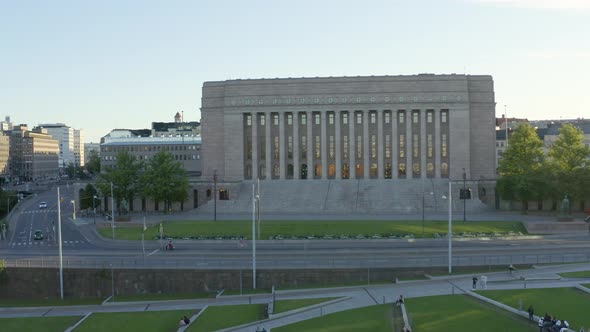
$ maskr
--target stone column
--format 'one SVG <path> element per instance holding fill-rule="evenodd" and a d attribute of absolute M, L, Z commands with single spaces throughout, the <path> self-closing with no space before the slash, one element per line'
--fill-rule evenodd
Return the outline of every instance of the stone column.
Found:
<path fill-rule="evenodd" d="M 378 163 L 378 179 L 384 179 L 384 148 L 383 125 L 383 110 L 378 110 L 377 113 L 377 153 L 378 159 L 377 157 Z"/>
<path fill-rule="evenodd" d="M 397 111 L 392 109 L 391 120 L 392 131 L 391 138 L 391 145 L 392 167 L 392 178 L 394 179 L 398 178 L 398 167 L 399 149 L 398 147 L 399 143 L 399 139 L 397 129 L 398 124 Z"/>
<path fill-rule="evenodd" d="M 313 121 L 312 116 L 312 112 L 308 111 L 307 110 L 306 114 L 307 144 L 307 180 L 313 180 L 314 174 L 313 149 L 312 125 Z"/>
<path fill-rule="evenodd" d="M 279 165 L 280 169 L 280 179 L 283 180 L 286 178 L 286 172 L 285 159 L 286 153 L 285 149 L 286 147 L 285 130 L 285 126 L 284 122 L 285 118 L 285 113 L 280 111 L 278 115 L 279 117 L 279 155 L 280 161 Z"/>
<path fill-rule="evenodd" d="M 335 179 L 342 179 L 342 170 L 341 151 L 342 147 L 341 138 L 341 126 L 340 111 L 334 111 L 335 135 L 335 170 L 336 174 L 335 175 Z"/>
<path fill-rule="evenodd" d="M 364 179 L 369 179 L 369 169 L 370 171 L 369 164 L 370 166 L 369 157 L 370 153 L 369 144 L 370 139 L 369 130 L 369 111 L 363 111 L 363 168 L 364 170 L 363 175 Z"/>
<path fill-rule="evenodd" d="M 271 143 L 271 127 L 272 123 L 271 114 L 270 112 L 265 112 L 265 125 L 266 123 L 265 130 L 266 128 L 265 137 L 266 137 L 265 141 L 266 157 L 266 178 L 267 180 L 271 180 L 272 176 L 272 163 L 271 163 L 273 155 L 272 156 Z"/>
<path fill-rule="evenodd" d="M 355 133 L 356 115 L 354 111 L 349 111 L 348 117 L 349 131 L 349 179 L 356 179 L 356 140 Z"/>
<path fill-rule="evenodd" d="M 412 161 L 413 155 L 413 140 L 412 125 L 413 117 L 411 107 L 406 112 L 405 118 L 406 128 L 406 178 L 409 179 L 413 178 L 413 165 Z"/>
<path fill-rule="evenodd" d="M 441 178 L 441 171 L 440 167 L 441 159 L 441 132 L 440 113 L 440 109 L 435 109 L 433 116 L 434 116 L 434 127 L 435 131 L 433 139 L 434 143 L 434 160 L 435 178 Z"/>
<path fill-rule="evenodd" d="M 293 152 L 294 174 L 293 179 L 300 179 L 300 160 L 299 153 L 300 153 L 299 146 L 300 142 L 299 131 L 299 113 L 294 111 L 293 116 Z"/>
<path fill-rule="evenodd" d="M 258 149 L 258 117 L 256 112 L 253 112 L 252 115 L 252 179 L 255 180 L 259 178 Z"/>
<path fill-rule="evenodd" d="M 426 161 L 427 144 L 426 137 L 426 114 L 427 110 L 420 110 L 420 114 L 419 118 L 420 124 L 420 158 L 421 178 L 427 178 Z"/>
<path fill-rule="evenodd" d="M 321 133 L 320 131 L 321 149 L 320 151 L 321 155 L 321 165 L 322 163 L 321 172 L 321 179 L 327 179 L 327 139 L 327 112 L 323 110 L 320 114 Z"/>

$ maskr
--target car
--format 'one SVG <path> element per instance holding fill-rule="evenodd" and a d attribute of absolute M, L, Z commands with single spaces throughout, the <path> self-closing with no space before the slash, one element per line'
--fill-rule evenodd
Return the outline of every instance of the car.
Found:
<path fill-rule="evenodd" d="M 47 204 L 46 202 L 42 202 L 39 204 L 39 208 L 42 209 L 47 208 Z"/>
<path fill-rule="evenodd" d="M 42 231 L 40 230 L 36 230 L 34 233 L 34 240 L 42 240 L 44 239 L 44 235 Z"/>

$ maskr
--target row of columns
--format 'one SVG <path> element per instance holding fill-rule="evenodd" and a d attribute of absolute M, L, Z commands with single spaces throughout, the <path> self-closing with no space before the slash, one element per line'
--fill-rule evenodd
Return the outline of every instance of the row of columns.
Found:
<path fill-rule="evenodd" d="M 355 133 L 356 111 L 348 111 L 348 151 L 349 179 L 356 179 L 356 138 Z M 405 115 L 405 152 L 406 178 L 413 178 L 413 153 L 412 110 L 406 110 Z M 399 141 L 397 115 L 397 111 L 391 111 L 390 116 L 391 133 L 390 142 L 392 173 L 392 178 L 398 178 L 399 152 Z M 315 139 L 312 135 L 312 125 L 314 120 L 312 111 L 305 111 L 306 117 L 307 179 L 313 180 L 314 169 L 313 158 L 315 147 Z M 434 178 L 441 178 L 440 166 L 441 162 L 441 133 L 440 110 L 433 110 L 434 126 L 433 145 L 434 153 Z M 299 131 L 299 112 L 291 112 L 293 121 L 293 179 L 299 179 L 301 173 L 300 150 L 301 137 Z M 377 153 L 378 179 L 384 179 L 384 145 L 384 127 L 383 110 L 377 110 Z M 334 111 L 335 139 L 335 179 L 342 179 L 342 164 L 341 117 L 341 111 Z M 321 179 L 327 179 L 328 173 L 328 148 L 327 125 L 327 112 L 320 112 L 320 118 L 321 132 L 320 136 L 321 144 Z M 271 114 L 277 112 L 264 112 L 265 118 L 265 175 L 266 179 L 272 179 L 272 150 L 271 129 L 272 121 Z M 427 151 L 426 110 L 420 110 L 420 178 L 427 178 Z M 363 111 L 363 178 L 370 179 L 370 158 L 369 111 Z M 285 112 L 279 112 L 279 137 L 280 179 L 286 179 L 287 169 L 285 147 Z M 258 113 L 252 113 L 252 178 L 257 179 L 259 174 L 258 143 Z"/>

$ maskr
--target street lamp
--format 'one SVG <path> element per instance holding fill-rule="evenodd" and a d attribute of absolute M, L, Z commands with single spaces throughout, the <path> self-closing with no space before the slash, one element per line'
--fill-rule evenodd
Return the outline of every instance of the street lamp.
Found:
<path fill-rule="evenodd" d="M 256 289 L 256 229 L 255 231 L 256 225 L 256 208 L 258 197 L 255 190 L 255 185 L 253 182 L 252 187 L 252 261 L 253 289 Z"/>
<path fill-rule="evenodd" d="M 94 224 L 96 224 L 96 213 L 95 200 L 99 198 L 95 195 L 94 194 L 92 198 L 93 210 L 93 216 Z"/>
<path fill-rule="evenodd" d="M 111 217 L 112 217 L 111 223 L 112 229 L 112 238 L 114 241 L 115 237 L 115 227 L 114 229 L 115 213 L 114 197 L 113 190 L 113 184 L 111 181 L 111 197 L 112 213 Z"/>
<path fill-rule="evenodd" d="M 76 209 L 75 200 L 72 200 L 70 201 L 73 206 L 73 220 L 76 220 Z"/>
<path fill-rule="evenodd" d="M 452 194 L 451 181 L 449 178 L 448 191 L 448 273 L 451 274 L 452 272 Z M 443 199 L 445 198 L 443 195 Z"/>
<path fill-rule="evenodd" d="M 463 171 L 462 175 L 463 179 L 463 198 L 462 196 L 463 202 L 463 222 L 467 221 L 466 220 L 466 201 L 467 197 L 466 184 L 466 175 L 465 168 L 462 169 Z"/>
<path fill-rule="evenodd" d="M 58 234 L 59 262 L 60 284 L 60 297 L 62 301 L 64 299 L 63 280 L 63 253 L 62 244 L 61 221 L 61 204 L 60 189 L 61 188 L 57 187 L 57 192 L 58 226 Z"/>
<path fill-rule="evenodd" d="M 217 170 L 214 170 L 213 181 L 214 179 L 214 194 L 213 192 L 214 198 L 214 221 L 218 220 L 216 218 L 217 211 L 216 213 L 216 210 L 217 192 L 216 186 L 217 180 Z"/>

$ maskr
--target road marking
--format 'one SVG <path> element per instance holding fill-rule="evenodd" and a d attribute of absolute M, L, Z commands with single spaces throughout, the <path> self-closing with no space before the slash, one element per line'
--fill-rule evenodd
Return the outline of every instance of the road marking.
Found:
<path fill-rule="evenodd" d="M 161 249 L 157 249 L 147 255 L 148 256 L 150 256 L 154 254 L 160 250 Z"/>

